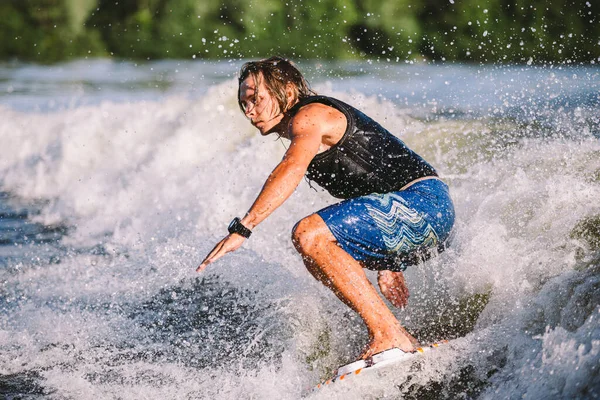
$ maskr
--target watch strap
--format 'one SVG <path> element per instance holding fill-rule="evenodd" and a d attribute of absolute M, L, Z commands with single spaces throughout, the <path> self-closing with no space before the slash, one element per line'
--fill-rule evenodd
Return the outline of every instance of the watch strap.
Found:
<path fill-rule="evenodd" d="M 231 234 L 235 233 L 247 238 L 251 237 L 252 231 L 243 225 L 239 217 L 235 217 L 231 222 L 228 228 L 229 233 Z"/>

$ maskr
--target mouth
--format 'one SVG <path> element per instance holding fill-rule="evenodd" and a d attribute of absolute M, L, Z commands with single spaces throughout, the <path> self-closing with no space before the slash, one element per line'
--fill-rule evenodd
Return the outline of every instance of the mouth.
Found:
<path fill-rule="evenodd" d="M 275 121 L 281 114 L 279 114 L 271 118 L 264 120 L 259 120 L 251 121 L 252 125 L 256 126 L 259 124 L 264 124 L 268 123 L 272 121 Z"/>

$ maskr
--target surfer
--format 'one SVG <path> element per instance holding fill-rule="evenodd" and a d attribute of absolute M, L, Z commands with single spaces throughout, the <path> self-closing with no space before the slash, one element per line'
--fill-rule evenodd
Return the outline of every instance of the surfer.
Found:
<path fill-rule="evenodd" d="M 252 206 L 243 218 L 236 218 L 229 224 L 229 234 L 216 245 L 196 271 L 201 271 L 227 253 L 239 248 L 255 228 L 292 194 L 304 176 L 320 185 L 332 195 L 343 200 L 302 219 L 293 228 L 292 239 L 309 272 L 335 293 L 340 300 L 357 312 L 367 326 L 370 340 L 360 358 L 364 359 L 388 349 L 398 348 L 406 352 L 414 351 L 418 343 L 401 325 L 368 279 L 363 268 L 378 270 L 378 284 L 382 294 L 396 307 L 406 307 L 409 295 L 402 271 L 408 267 L 444 248 L 454 222 L 454 210 L 447 185 L 440 180 L 434 168 L 379 124 L 355 108 L 334 98 L 316 95 L 294 64 L 280 56 L 244 64 L 239 75 L 238 100 L 241 110 L 262 135 L 276 133 L 291 142 L 282 160 L 273 170 Z"/>

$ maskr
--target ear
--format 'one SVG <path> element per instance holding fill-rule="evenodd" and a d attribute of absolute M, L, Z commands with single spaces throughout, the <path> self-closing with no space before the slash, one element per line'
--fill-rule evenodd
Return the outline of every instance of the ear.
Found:
<path fill-rule="evenodd" d="M 285 111 L 289 110 L 297 101 L 297 91 L 295 87 L 292 83 L 287 83 L 285 88 L 286 96 L 287 100 L 286 109 Z"/>

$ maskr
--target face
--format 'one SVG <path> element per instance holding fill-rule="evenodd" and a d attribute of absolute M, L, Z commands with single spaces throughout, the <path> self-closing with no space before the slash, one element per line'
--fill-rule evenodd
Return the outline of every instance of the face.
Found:
<path fill-rule="evenodd" d="M 240 101 L 244 108 L 246 117 L 250 120 L 252 125 L 256 127 L 263 135 L 267 135 L 281 122 L 283 115 L 276 100 L 270 94 L 265 86 L 264 81 L 260 75 L 256 77 L 249 75 L 242 83 L 239 90 L 240 96 Z"/>

